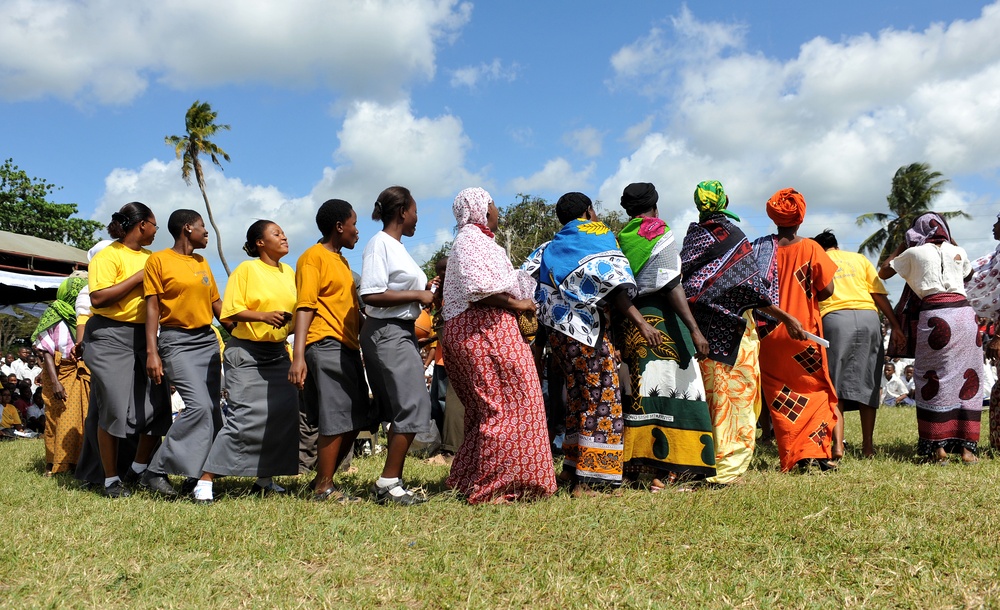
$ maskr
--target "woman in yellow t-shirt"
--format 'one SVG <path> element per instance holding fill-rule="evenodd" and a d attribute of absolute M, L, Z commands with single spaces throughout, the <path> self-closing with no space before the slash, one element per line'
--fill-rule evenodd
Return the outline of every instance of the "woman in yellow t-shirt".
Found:
<path fill-rule="evenodd" d="M 155 493 L 168 497 L 177 496 L 166 475 L 171 474 L 188 477 L 183 489 L 192 488 L 203 472 L 206 459 L 222 422 L 220 407 L 221 365 L 218 340 L 211 327 L 212 318 L 221 316 L 222 303 L 214 278 L 206 260 L 193 251 L 208 246 L 209 234 L 199 213 L 188 208 L 173 211 L 168 221 L 168 229 L 175 240 L 173 247 L 152 254 L 146 264 L 143 286 L 146 302 L 146 332 L 147 346 L 146 371 L 153 383 L 165 386 L 164 377 L 175 387 L 186 407 L 179 413 L 142 477 L 142 484 Z M 234 325 L 223 323 L 227 330 Z"/>
<path fill-rule="evenodd" d="M 123 474 L 126 483 L 134 482 L 146 467 L 159 439 L 170 426 L 170 402 L 166 388 L 150 384 L 145 372 L 146 338 L 144 328 L 146 313 L 142 295 L 145 265 L 151 253 L 145 247 L 153 242 L 158 226 L 151 210 L 141 202 L 130 202 L 113 214 L 107 231 L 115 241 L 96 254 L 90 262 L 88 278 L 92 317 L 86 326 L 84 336 L 84 360 L 91 373 L 91 402 L 98 410 L 97 438 L 104 475 L 103 493 L 110 497 L 130 496 L 118 473 L 120 439 L 140 435 L 131 469 Z"/>
<path fill-rule="evenodd" d="M 298 398 L 296 389 L 288 380 L 290 360 L 285 341 L 292 330 L 291 320 L 296 301 L 294 269 L 279 260 L 288 253 L 288 241 L 280 226 L 270 220 L 258 220 L 249 227 L 243 250 L 255 259 L 241 263 L 228 279 L 221 314 L 224 321 L 237 323 L 223 356 L 225 387 L 228 393 L 229 415 L 213 444 L 204 467 L 205 471 L 195 491 L 197 500 L 213 499 L 212 480 L 217 475 L 257 477 L 253 490 L 258 493 L 280 493 L 286 491 L 272 481 L 271 476 L 298 474 Z"/>
<path fill-rule="evenodd" d="M 303 391 L 305 402 L 318 413 L 318 440 L 314 499 L 320 501 L 354 502 L 359 499 L 337 489 L 332 480 L 336 466 L 353 448 L 353 442 L 361 430 L 375 431 L 379 422 L 378 412 L 371 405 L 360 349 L 360 305 L 354 279 L 342 249 L 353 249 L 358 241 L 357 216 L 349 202 L 333 198 L 323 203 L 316 214 L 316 224 L 323 237 L 321 242 L 307 249 L 298 259 L 296 267 L 296 286 L 297 296 L 295 319 L 296 338 L 289 381 Z"/>

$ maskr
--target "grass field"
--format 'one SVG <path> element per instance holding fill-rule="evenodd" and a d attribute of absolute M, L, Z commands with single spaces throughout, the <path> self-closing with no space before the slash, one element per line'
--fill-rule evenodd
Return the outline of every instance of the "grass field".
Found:
<path fill-rule="evenodd" d="M 428 504 L 404 510 L 365 503 L 349 506 L 306 502 L 308 477 L 280 479 L 298 496 L 274 498 L 238 497 L 253 481 L 223 478 L 215 486 L 224 495 L 212 506 L 159 501 L 142 494 L 114 502 L 78 488 L 71 476 L 42 477 L 44 450 L 41 439 L 0 443 L 0 504 L 4 532 L 0 544 L 0 605 L 7 607 L 251 608 L 380 607 L 450 608 L 463 607 L 679 607 L 886 608 L 1000 607 L 1000 461 L 985 457 L 979 465 L 920 466 L 912 458 L 917 428 L 913 409 L 882 409 L 876 431 L 877 459 L 866 461 L 850 454 L 836 474 L 780 475 L 774 449 L 760 449 L 744 486 L 688 493 L 629 490 L 616 497 L 571 499 L 564 490 L 548 501 L 531 504 L 469 507 L 442 488 L 447 469 L 410 459 L 406 478 L 434 495 Z M 382 466 L 382 457 L 355 459 L 358 472 L 344 478 L 344 486 L 363 496 Z M 847 440 L 860 444 L 857 414 L 848 414 Z"/>

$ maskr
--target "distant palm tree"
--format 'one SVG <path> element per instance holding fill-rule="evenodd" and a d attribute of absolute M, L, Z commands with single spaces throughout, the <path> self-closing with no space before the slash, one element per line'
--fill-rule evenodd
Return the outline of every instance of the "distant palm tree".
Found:
<path fill-rule="evenodd" d="M 868 255 L 879 252 L 879 265 L 903 242 L 905 234 L 915 218 L 930 210 L 931 201 L 943 192 L 944 185 L 948 182 L 939 171 L 931 171 L 928 163 L 915 163 L 898 168 L 892 180 L 891 192 L 887 197 L 889 213 L 876 212 L 864 214 L 857 217 L 857 225 L 861 226 L 871 222 L 879 223 L 882 227 L 861 243 L 858 252 Z M 971 218 L 967 213 L 961 211 L 937 212 L 946 219 L 958 217 Z"/>
<path fill-rule="evenodd" d="M 213 112 L 209 104 L 196 101 L 187 111 L 185 119 L 186 136 L 167 136 L 164 143 L 174 148 L 177 158 L 182 158 L 182 176 L 187 184 L 191 185 L 191 174 L 193 170 L 203 197 L 210 223 L 216 235 L 216 242 L 221 261 L 228 277 L 231 272 L 223 252 L 221 234 L 215 221 L 206 191 L 203 171 L 198 154 L 206 154 L 210 156 L 213 163 L 221 169 L 220 156 L 230 162 L 230 156 L 210 140 L 221 130 L 230 130 L 230 125 L 216 124 L 217 112 Z"/>

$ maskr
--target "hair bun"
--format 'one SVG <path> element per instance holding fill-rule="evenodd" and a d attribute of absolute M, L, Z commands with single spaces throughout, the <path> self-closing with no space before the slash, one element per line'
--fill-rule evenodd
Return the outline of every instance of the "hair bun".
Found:
<path fill-rule="evenodd" d="M 111 217 L 113 222 L 117 222 L 121 225 L 123 229 L 127 229 L 131 223 L 128 217 L 120 212 L 113 212 Z"/>

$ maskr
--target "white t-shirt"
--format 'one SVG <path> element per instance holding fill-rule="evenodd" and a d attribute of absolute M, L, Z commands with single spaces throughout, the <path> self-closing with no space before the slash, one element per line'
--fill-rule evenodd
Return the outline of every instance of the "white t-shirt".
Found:
<path fill-rule="evenodd" d="M 965 296 L 964 280 L 972 271 L 972 266 L 967 254 L 963 248 L 945 242 L 939 246 L 929 243 L 907 249 L 890 262 L 892 267 L 907 283 L 919 299 L 923 299 L 929 296 L 941 293 L 953 293 Z"/>
<path fill-rule="evenodd" d="M 425 290 L 427 282 L 426 275 L 409 254 L 401 242 L 380 230 L 366 245 L 363 254 L 361 280 L 358 292 L 362 297 L 387 291 Z M 375 307 L 367 304 L 364 309 L 367 315 L 381 319 L 416 320 L 422 308 L 417 301 L 409 304 L 390 307 Z"/>

